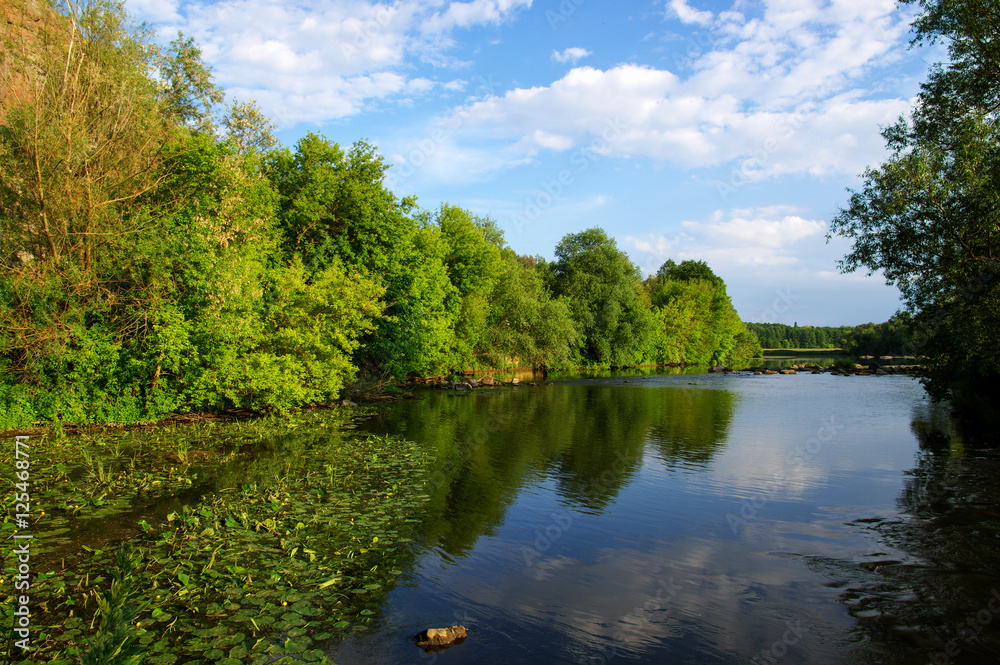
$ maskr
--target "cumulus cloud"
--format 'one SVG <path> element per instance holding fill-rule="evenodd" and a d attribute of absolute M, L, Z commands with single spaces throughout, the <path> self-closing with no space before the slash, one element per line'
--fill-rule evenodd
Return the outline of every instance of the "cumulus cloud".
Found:
<path fill-rule="evenodd" d="M 219 84 L 235 95 L 236 91 L 258 100 L 263 110 L 286 126 L 302 121 L 321 122 L 360 113 L 373 101 L 396 99 L 404 101 L 435 88 L 418 77 L 410 83 L 414 62 L 426 62 L 435 66 L 459 68 L 468 64 L 447 54 L 456 45 L 451 33 L 481 25 L 499 23 L 530 7 L 533 0 L 472 0 L 468 2 L 448 2 L 441 0 L 399 0 L 379 4 L 355 0 L 317 0 L 308 4 L 280 2 L 276 0 L 222 0 L 210 3 L 191 0 L 128 0 L 127 7 L 137 18 L 157 24 L 161 42 L 168 42 L 179 30 L 196 39 Z M 455 90 L 458 84 L 451 80 L 444 89 Z"/>
<path fill-rule="evenodd" d="M 691 7 L 687 4 L 686 0 L 669 0 L 668 5 L 668 16 L 674 17 L 685 23 L 706 26 L 712 23 L 714 16 L 710 11 L 701 11 Z"/>
<path fill-rule="evenodd" d="M 429 17 L 424 20 L 421 27 L 426 32 L 438 33 L 448 31 L 455 28 L 467 28 L 477 25 L 500 23 L 515 10 L 524 7 L 530 7 L 533 0 L 473 0 L 469 2 L 449 2 L 445 10 L 441 12 L 435 12 Z"/>
<path fill-rule="evenodd" d="M 760 17 L 751 19 L 735 12 L 721 13 L 714 21 L 709 47 L 692 62 L 689 71 L 630 63 L 603 69 L 579 66 L 551 84 L 513 89 L 455 110 L 468 130 L 469 150 L 483 131 L 510 142 L 518 162 L 542 145 L 530 138 L 538 134 L 570 137 L 576 146 L 587 145 L 600 137 L 609 118 L 625 128 L 605 152 L 621 158 L 646 157 L 660 163 L 689 168 L 711 167 L 733 162 L 735 178 L 741 183 L 793 173 L 854 175 L 883 154 L 883 143 L 873 128 L 893 121 L 912 104 L 910 99 L 874 97 L 860 91 L 871 70 L 895 59 L 906 38 L 909 17 L 896 10 L 894 0 L 879 0 L 861 5 L 833 2 L 791 3 L 770 0 Z M 572 49 L 552 54 L 554 59 L 570 58 Z M 691 9 L 685 3 L 674 3 L 683 12 Z M 551 149 L 566 150 L 565 141 Z"/>
<path fill-rule="evenodd" d="M 793 265 L 802 261 L 802 241 L 825 245 L 826 221 L 802 217 L 796 208 L 788 206 L 766 206 L 754 208 L 716 210 L 707 220 L 685 221 L 681 224 L 682 231 L 672 235 L 652 234 L 644 238 L 626 236 L 623 243 L 634 250 L 633 255 L 645 273 L 652 273 L 668 259 L 681 260 L 705 260 L 718 269 L 739 271 L 749 268 L 757 270 L 763 267 Z"/>
<path fill-rule="evenodd" d="M 589 51 L 580 47 L 571 47 L 561 51 L 555 50 L 552 54 L 552 59 L 557 62 L 565 64 L 570 63 L 575 65 L 580 60 L 593 54 Z"/>
<path fill-rule="evenodd" d="M 622 246 L 645 274 L 653 274 L 667 260 L 704 260 L 726 281 L 729 294 L 744 320 L 776 322 L 808 321 L 815 325 L 838 325 L 869 320 L 885 320 L 898 305 L 898 292 L 885 289 L 882 275 L 868 276 L 862 273 L 840 274 L 835 267 L 847 248 L 844 240 L 836 239 L 826 243 L 827 222 L 813 218 L 794 206 L 775 205 L 715 211 L 705 219 L 684 221 L 676 232 L 623 237 Z M 850 321 L 831 307 L 834 302 L 850 303 Z"/>

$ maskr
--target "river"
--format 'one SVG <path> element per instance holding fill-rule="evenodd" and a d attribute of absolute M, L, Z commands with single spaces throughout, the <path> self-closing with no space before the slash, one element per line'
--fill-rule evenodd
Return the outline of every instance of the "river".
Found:
<path fill-rule="evenodd" d="M 903 376 L 644 375 L 635 372 L 531 387 L 482 389 L 469 394 L 427 390 L 413 400 L 387 405 L 358 426 L 367 431 L 405 436 L 436 456 L 439 468 L 427 484 L 430 503 L 421 525 L 415 562 L 383 600 L 377 620 L 366 632 L 354 633 L 330 655 L 339 665 L 370 663 L 909 663 L 926 662 L 997 663 L 1000 646 L 1000 457 L 957 436 L 941 409 L 930 404 L 918 382 Z M 467 641 L 431 657 L 409 639 L 423 629 L 456 624 L 469 628 Z"/>

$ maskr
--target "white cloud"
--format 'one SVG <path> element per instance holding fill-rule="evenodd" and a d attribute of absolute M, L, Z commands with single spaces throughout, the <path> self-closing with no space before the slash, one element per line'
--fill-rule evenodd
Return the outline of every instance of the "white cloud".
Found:
<path fill-rule="evenodd" d="M 142 17 L 147 20 L 157 22 L 171 22 L 179 20 L 180 16 L 178 12 L 178 0 L 127 0 L 126 7 L 130 13 Z"/>
<path fill-rule="evenodd" d="M 444 0 L 401 0 L 376 4 L 360 0 L 318 0 L 308 3 L 287 3 L 276 0 L 222 0 L 208 4 L 191 0 L 128 0 L 128 8 L 138 19 L 156 22 L 161 42 L 167 43 L 180 30 L 195 40 L 215 72 L 216 81 L 234 95 L 256 98 L 264 111 L 286 126 L 298 122 L 321 122 L 360 113 L 373 101 L 394 99 L 409 100 L 408 95 L 425 94 L 437 85 L 427 85 L 425 76 L 409 81 L 415 60 L 454 69 L 468 65 L 446 53 L 456 45 L 450 32 L 504 21 L 531 6 L 533 0 L 473 0 L 469 2 L 448 2 Z M 448 89 L 457 89 L 455 81 Z"/>
<path fill-rule="evenodd" d="M 592 52 L 580 47 L 569 47 L 562 51 L 553 51 L 552 58 L 554 61 L 566 64 L 567 63 L 575 64 L 580 60 L 593 54 Z"/>
<path fill-rule="evenodd" d="M 652 233 L 642 237 L 630 236 L 623 237 L 622 246 L 645 274 L 652 274 L 667 260 L 704 260 L 727 282 L 728 292 L 743 318 L 750 321 L 807 321 L 816 325 L 845 324 L 845 311 L 850 311 L 850 321 L 885 320 L 898 305 L 898 292 L 886 289 L 881 275 L 867 276 L 862 272 L 844 275 L 836 271 L 836 264 L 847 249 L 845 242 L 836 238 L 828 244 L 825 239 L 827 222 L 809 216 L 793 206 L 777 205 L 743 209 L 717 210 L 706 219 L 681 223 L 676 233 Z M 843 310 L 836 316 L 837 306 Z"/>
<path fill-rule="evenodd" d="M 443 12 L 436 12 L 424 21 L 421 27 L 426 32 L 436 33 L 445 32 L 456 28 L 468 28 L 476 25 L 493 24 L 499 23 L 506 19 L 511 13 L 520 8 L 530 8 L 533 0 L 473 0 L 469 2 L 451 2 Z"/>
<path fill-rule="evenodd" d="M 668 5 L 668 16 L 674 17 L 687 24 L 696 24 L 704 26 L 710 25 L 714 18 L 713 14 L 709 11 L 700 11 L 688 5 L 686 0 L 669 0 Z"/>
<path fill-rule="evenodd" d="M 697 169 L 734 162 L 734 178 L 742 183 L 793 173 L 854 175 L 885 153 L 876 127 L 892 122 L 910 107 L 912 100 L 895 97 L 873 98 L 860 91 L 871 69 L 894 60 L 905 43 L 909 16 L 895 9 L 894 0 L 879 0 L 861 5 L 824 0 L 802 3 L 769 0 L 761 17 L 751 19 L 733 12 L 720 14 L 712 29 L 711 47 L 694 61 L 690 72 L 677 72 L 642 64 L 623 64 L 605 70 L 579 66 L 551 84 L 514 89 L 455 110 L 466 130 L 466 141 L 456 138 L 455 147 L 473 150 L 484 132 L 509 143 L 515 163 L 534 155 L 539 147 L 559 150 L 589 145 L 601 138 L 610 119 L 624 129 L 602 148 L 604 154 L 625 158 L 646 157 L 660 163 Z M 540 134 L 571 138 L 574 145 L 546 146 L 531 138 Z M 553 53 L 553 59 L 569 58 L 573 49 Z M 684 3 L 674 3 L 684 11 L 691 9 Z"/>
<path fill-rule="evenodd" d="M 825 245 L 826 222 L 802 217 L 795 208 L 788 206 L 768 206 L 744 209 L 716 210 L 709 219 L 701 221 L 685 221 L 680 225 L 683 230 L 672 235 L 652 234 L 645 238 L 625 236 L 624 245 L 635 250 L 633 256 L 645 273 L 654 273 L 667 259 L 682 260 L 705 260 L 715 269 L 740 272 L 750 268 L 758 271 L 762 268 L 797 264 L 802 261 L 803 251 L 801 244 L 806 241 L 815 248 L 816 244 Z"/>
<path fill-rule="evenodd" d="M 700 232 L 713 242 L 720 244 L 733 244 L 735 249 L 756 249 L 780 250 L 808 237 L 823 235 L 827 228 L 826 222 L 816 220 L 808 220 L 793 214 L 782 214 L 783 207 L 772 207 L 759 209 L 731 210 L 726 219 L 721 211 L 717 211 L 709 222 L 684 222 L 683 226 L 694 233 Z"/>

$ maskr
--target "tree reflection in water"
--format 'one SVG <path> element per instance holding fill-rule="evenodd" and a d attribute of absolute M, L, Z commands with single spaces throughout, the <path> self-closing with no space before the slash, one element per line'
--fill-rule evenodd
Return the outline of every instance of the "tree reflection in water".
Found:
<path fill-rule="evenodd" d="M 863 662 L 980 664 L 1000 662 L 1000 446 L 1000 437 L 993 433 L 961 431 L 950 419 L 944 407 L 922 404 L 915 412 L 911 427 L 920 444 L 915 467 L 907 471 L 898 501 L 901 513 L 897 518 L 864 520 L 874 536 L 875 550 L 854 561 L 813 561 L 813 565 L 834 580 L 830 585 L 842 589 L 841 600 L 858 621 L 857 638 Z"/>

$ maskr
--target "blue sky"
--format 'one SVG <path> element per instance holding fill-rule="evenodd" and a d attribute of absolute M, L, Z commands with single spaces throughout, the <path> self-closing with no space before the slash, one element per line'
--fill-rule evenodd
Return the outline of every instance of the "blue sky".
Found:
<path fill-rule="evenodd" d="M 230 99 L 253 100 L 279 125 L 278 137 L 289 147 L 311 130 L 345 146 L 367 137 L 393 165 L 388 182 L 397 196 L 416 195 L 422 208 L 435 209 L 444 201 L 495 219 L 516 252 L 549 257 L 563 235 L 600 225 L 646 274 L 668 260 L 705 259 L 724 280 L 743 319 L 832 326 L 885 320 L 899 308 L 898 292 L 877 276 L 839 274 L 836 263 L 850 247 L 844 239 L 825 240 L 826 228 L 865 168 L 886 157 L 878 129 L 907 112 L 930 63 L 944 58 L 940 50 L 908 48 L 912 6 L 897 7 L 893 0 L 637 0 L 626 2 L 591 0 L 400 0 L 378 3 L 361 0 L 219 0 L 127 0 L 131 13 L 153 25 L 164 44 L 180 30 L 196 39 Z"/>

